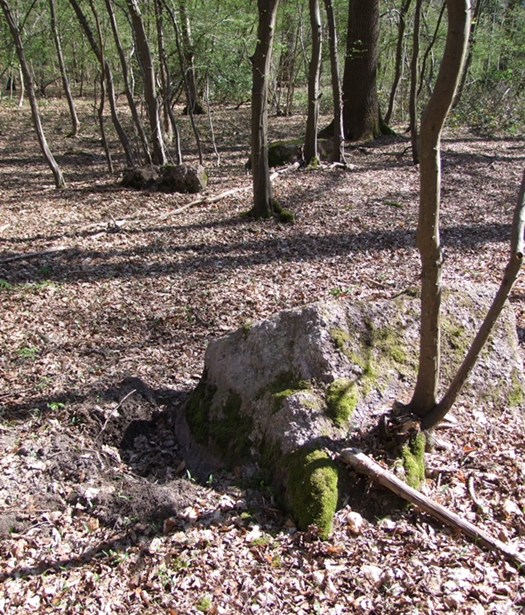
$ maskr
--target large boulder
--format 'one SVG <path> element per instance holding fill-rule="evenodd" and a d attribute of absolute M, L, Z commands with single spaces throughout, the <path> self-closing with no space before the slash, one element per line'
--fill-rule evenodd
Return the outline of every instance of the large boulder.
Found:
<path fill-rule="evenodd" d="M 267 320 L 245 326 L 211 343 L 206 350 L 204 374 L 185 407 L 185 416 L 196 441 L 209 447 L 233 467 L 250 461 L 268 473 L 276 491 L 302 530 L 315 523 L 325 535 L 329 533 L 338 498 L 339 469 L 329 453 L 353 440 L 376 424 L 381 412 L 387 412 L 395 401 L 409 402 L 413 388 L 417 366 L 420 304 L 416 294 L 409 292 L 394 299 L 364 303 L 343 301 L 320 302 L 298 309 L 284 311 Z M 466 392 L 481 402 L 504 405 L 521 403 L 524 382 L 512 309 L 507 305 L 469 381 Z M 461 360 L 490 304 L 493 289 L 468 287 L 444 292 L 443 308 L 443 381 L 448 382 Z"/>
<path fill-rule="evenodd" d="M 200 165 L 190 165 L 182 164 L 180 165 L 166 165 L 161 168 L 159 177 L 157 181 L 157 188 L 162 191 L 167 192 L 190 193 L 196 193 L 200 192 L 206 188 L 208 182 L 208 178 L 204 168 Z"/>
<path fill-rule="evenodd" d="M 121 186 L 139 190 L 152 188 L 155 186 L 159 173 L 158 167 L 152 165 L 142 167 L 128 168 L 124 169 L 121 181 Z"/>

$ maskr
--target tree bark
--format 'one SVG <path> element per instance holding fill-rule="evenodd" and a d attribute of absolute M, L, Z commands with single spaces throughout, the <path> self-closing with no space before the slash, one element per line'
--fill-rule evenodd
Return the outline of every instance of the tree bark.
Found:
<path fill-rule="evenodd" d="M 251 131 L 251 153 L 253 180 L 254 203 L 251 212 L 254 218 L 267 218 L 272 216 L 273 210 L 273 198 L 269 172 L 268 155 L 268 83 L 271 65 L 271 56 L 277 9 L 279 0 L 258 0 L 258 22 L 256 50 L 251 59 L 252 63 L 252 108 Z"/>
<path fill-rule="evenodd" d="M 49 0 L 50 13 L 51 19 L 51 26 L 55 43 L 62 81 L 63 86 L 69 109 L 72 123 L 72 128 L 69 136 L 76 137 L 78 133 L 80 125 L 75 106 L 68 79 L 64 60 L 61 45 L 56 19 L 56 14 L 54 0 Z"/>
<path fill-rule="evenodd" d="M 345 163 L 344 144 L 343 109 L 342 92 L 340 77 L 340 69 L 338 51 L 338 42 L 337 31 L 333 7 L 332 0 L 324 0 L 327 19 L 329 38 L 329 45 L 331 72 L 332 87 L 334 110 L 334 125 L 333 138 L 334 144 L 332 158 L 332 162 Z"/>
<path fill-rule="evenodd" d="M 60 169 L 54 157 L 49 148 L 42 126 L 32 79 L 30 70 L 26 60 L 24 49 L 20 34 L 7 0 L 0 0 L 0 4 L 8 26 L 14 41 L 17 55 L 19 60 L 24 83 L 30 103 L 33 122 L 41 150 L 53 174 L 56 188 L 60 188 L 65 187 L 65 182 Z"/>
<path fill-rule="evenodd" d="M 345 134 L 346 138 L 352 141 L 373 139 L 381 134 L 381 128 L 379 106 L 377 92 L 377 79 L 379 28 L 379 0 L 349 0 L 348 30 L 345 66 L 343 80 L 343 117 Z"/>
<path fill-rule="evenodd" d="M 304 157 L 307 164 L 314 162 L 318 158 L 317 145 L 317 131 L 319 111 L 320 87 L 321 60 L 322 40 L 322 27 L 319 0 L 309 0 L 310 19 L 312 38 L 312 53 L 309 67 L 308 84 L 308 110 L 304 153 Z"/>
<path fill-rule="evenodd" d="M 470 23 L 470 0 L 447 0 L 448 30 L 444 53 L 434 90 L 422 116 L 420 132 L 420 197 L 417 242 L 422 264 L 420 349 L 418 375 L 409 410 L 422 418 L 435 407 L 440 365 L 440 316 L 442 257 L 439 232 L 439 221 L 441 174 L 440 142 L 443 126 L 457 87 L 466 53 Z"/>
<path fill-rule="evenodd" d="M 137 51 L 140 59 L 141 67 L 143 72 L 144 94 L 150 127 L 153 147 L 153 163 L 161 166 L 166 164 L 166 156 L 162 134 L 161 122 L 160 117 L 156 94 L 155 76 L 152 57 L 143 22 L 139 7 L 136 0 L 126 0 L 130 13 L 137 46 Z"/>

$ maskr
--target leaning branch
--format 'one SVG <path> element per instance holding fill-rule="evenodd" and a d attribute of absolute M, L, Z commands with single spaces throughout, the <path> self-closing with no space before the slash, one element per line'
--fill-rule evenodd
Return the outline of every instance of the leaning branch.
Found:
<path fill-rule="evenodd" d="M 460 517 L 409 486 L 357 449 L 345 449 L 340 452 L 341 460 L 352 467 L 356 472 L 367 475 L 377 482 L 442 522 L 463 532 L 477 543 L 482 545 L 489 549 L 497 552 L 520 567 L 525 565 L 525 557 L 510 546 L 493 537 L 488 533 Z"/>

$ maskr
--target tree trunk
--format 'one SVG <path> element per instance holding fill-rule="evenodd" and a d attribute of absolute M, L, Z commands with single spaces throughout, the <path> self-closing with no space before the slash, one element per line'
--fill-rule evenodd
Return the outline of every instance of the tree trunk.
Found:
<path fill-rule="evenodd" d="M 54 0 L 49 0 L 50 13 L 51 19 L 51 26 L 55 43 L 62 81 L 63 86 L 71 116 L 72 125 L 72 129 L 69 136 L 76 137 L 79 130 L 79 122 L 66 71 L 57 24 Z"/>
<path fill-rule="evenodd" d="M 182 78 L 188 102 L 191 100 L 190 85 L 185 67 L 183 51 L 181 41 L 181 37 L 176 15 L 165 0 L 163 0 L 165 8 L 166 8 L 170 16 L 174 30 L 175 36 L 175 40 L 182 74 Z M 203 163 L 203 155 L 200 136 L 195 120 L 192 105 L 188 103 L 188 113 L 196 141 L 198 151 L 199 161 L 202 166 Z"/>
<path fill-rule="evenodd" d="M 25 86 L 30 103 L 33 122 L 41 150 L 53 174 L 55 182 L 55 187 L 60 188 L 65 187 L 65 183 L 60 169 L 54 158 L 48 146 L 41 122 L 31 75 L 26 59 L 22 42 L 19 31 L 9 6 L 7 0 L 0 0 L 0 4 L 8 26 L 14 41 L 16 50 L 22 73 Z"/>
<path fill-rule="evenodd" d="M 338 39 L 332 0 L 324 0 L 328 26 L 329 40 L 332 87 L 334 110 L 334 127 L 333 136 L 334 144 L 332 158 L 333 162 L 345 163 L 344 144 L 343 109 L 338 50 Z"/>
<path fill-rule="evenodd" d="M 108 166 L 109 173 L 113 175 L 113 164 L 105 130 L 104 118 L 105 96 L 105 62 L 103 42 L 99 19 L 94 6 L 93 0 L 89 0 L 90 5 L 95 21 L 98 38 L 100 70 L 100 100 L 97 112 L 101 134 L 101 138 Z"/>
<path fill-rule="evenodd" d="M 456 93 L 452 107 L 454 108 L 459 104 L 464 88 L 473 56 L 473 49 L 479 24 L 481 11 L 483 0 L 477 0 L 474 11 L 472 22 L 472 27 L 469 39 L 469 49 L 463 70 L 461 80 Z"/>
<path fill-rule="evenodd" d="M 511 234 L 511 250 L 509 261 L 506 267 L 501 284 L 490 308 L 466 356 L 447 391 L 438 404 L 429 412 L 423 418 L 421 425 L 423 429 L 430 429 L 443 419 L 454 403 L 466 380 L 478 359 L 479 355 L 489 336 L 500 314 L 516 280 L 523 262 L 524 256 L 525 201 L 525 172 L 524 172 L 515 208 Z"/>
<path fill-rule="evenodd" d="M 171 142 L 173 138 L 173 126 L 170 117 L 170 102 L 171 98 L 170 94 L 169 73 L 167 69 L 167 63 L 165 58 L 164 37 L 164 28 L 163 21 L 162 6 L 159 0 L 154 0 L 155 13 L 155 17 L 157 36 L 157 45 L 159 61 L 159 71 L 161 86 L 162 114 L 164 135 L 167 142 Z"/>
<path fill-rule="evenodd" d="M 406 27 L 406 15 L 409 9 L 412 0 L 406 0 L 400 10 L 398 29 L 398 35 L 396 49 L 394 76 L 390 94 L 388 108 L 385 117 L 385 123 L 389 124 L 393 112 L 396 92 L 402 72 L 403 60 L 403 51 L 404 35 Z"/>
<path fill-rule="evenodd" d="M 470 0 L 447 0 L 448 30 L 444 53 L 434 90 L 422 116 L 420 132 L 420 196 L 417 241 L 422 263 L 420 350 L 418 375 L 409 410 L 422 418 L 435 407 L 440 367 L 440 317 L 442 257 L 439 233 L 439 219 L 441 176 L 440 142 L 443 126 L 453 100 L 465 58 L 470 22 Z"/>
<path fill-rule="evenodd" d="M 204 109 L 199 99 L 196 84 L 195 72 L 194 49 L 191 33 L 191 29 L 187 7 L 186 0 L 178 0 L 180 16 L 181 28 L 182 50 L 186 75 L 185 76 L 188 86 L 188 90 L 187 94 L 188 100 L 188 115 L 191 112 L 198 115 L 204 113 Z"/>
<path fill-rule="evenodd" d="M 121 42 L 115 17 L 111 0 L 105 0 L 105 2 L 109 17 L 115 43 L 121 66 L 125 93 L 135 126 L 141 142 L 144 154 L 146 164 L 151 164 L 152 160 L 147 139 L 142 122 L 140 118 L 130 86 L 128 76 L 129 72 L 127 63 Z"/>
<path fill-rule="evenodd" d="M 416 0 L 416 5 L 415 9 L 414 22 L 413 43 L 411 65 L 411 75 L 409 101 L 410 130 L 412 150 L 412 158 L 415 165 L 419 163 L 418 123 L 417 105 L 418 101 L 417 89 L 419 52 L 420 42 L 420 23 L 422 0 Z"/>
<path fill-rule="evenodd" d="M 268 157 L 268 86 L 271 64 L 271 55 L 277 9 L 279 0 L 258 0 L 258 22 L 256 50 L 251 59 L 252 63 L 252 109 L 251 132 L 251 155 L 253 180 L 254 204 L 251 212 L 254 218 L 270 218 L 273 212 L 272 191 L 269 172 Z"/>
<path fill-rule="evenodd" d="M 305 142 L 304 153 L 304 157 L 307 164 L 315 163 L 318 157 L 317 148 L 317 131 L 319 111 L 320 85 L 321 59 L 322 37 L 322 27 L 320 11 L 319 0 L 309 0 L 311 29 L 312 35 L 312 53 L 309 67 L 308 86 L 308 111 Z"/>
<path fill-rule="evenodd" d="M 112 73 L 108 62 L 104 61 L 104 70 L 107 87 L 107 93 L 110 106 L 112 121 L 118 136 L 125 153 L 127 164 L 131 167 L 135 166 L 134 158 L 129 141 L 118 117 L 116 106 L 116 101 Z M 77 0 L 69 0 L 70 3 L 74 10 L 87 38 L 92 50 L 99 62 L 102 54 L 92 32 L 88 22 Z"/>
<path fill-rule="evenodd" d="M 153 152 L 153 162 L 158 165 L 162 165 L 166 164 L 166 155 L 164 147 L 160 117 L 156 94 L 155 76 L 152 58 L 141 14 L 136 0 L 126 0 L 130 13 L 137 46 L 137 50 L 143 72 L 144 94 L 152 136 Z"/>
<path fill-rule="evenodd" d="M 348 28 L 346 57 L 343 81 L 343 117 L 345 134 L 346 138 L 352 141 L 373 139 L 381 134 L 381 127 L 376 78 L 378 62 L 379 19 L 379 0 L 349 0 Z"/>

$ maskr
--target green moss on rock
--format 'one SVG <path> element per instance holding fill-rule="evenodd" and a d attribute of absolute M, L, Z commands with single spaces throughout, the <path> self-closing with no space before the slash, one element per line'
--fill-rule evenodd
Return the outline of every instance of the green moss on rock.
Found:
<path fill-rule="evenodd" d="M 287 503 L 299 529 L 305 531 L 311 524 L 318 527 L 322 536 L 327 537 L 331 531 L 338 498 L 338 468 L 334 461 L 323 451 L 317 449 L 303 448 L 286 456 L 281 462 L 286 470 L 287 477 L 286 486 L 286 497 Z"/>
<path fill-rule="evenodd" d="M 326 398 L 327 409 L 325 414 L 340 428 L 353 414 L 358 402 L 359 396 L 355 383 L 348 379 L 342 378 L 334 381 L 328 388 Z"/>
<path fill-rule="evenodd" d="M 249 454 L 251 443 L 249 437 L 253 428 L 253 418 L 241 413 L 241 399 L 239 395 L 230 391 L 221 408 L 220 416 L 212 416 L 211 411 L 212 402 L 216 392 L 216 387 L 206 384 L 204 377 L 192 394 L 186 406 L 185 413 L 187 421 L 191 431 L 197 442 L 204 445 L 212 445 L 225 460 L 231 463 L 245 459 Z"/>
<path fill-rule="evenodd" d="M 507 394 L 507 401 L 510 407 L 520 406 L 523 402 L 523 391 L 518 372 L 517 368 L 513 368 L 511 375 L 511 387 Z"/>
<path fill-rule="evenodd" d="M 403 447 L 401 452 L 405 474 L 406 481 L 408 485 L 414 488 L 418 488 L 425 479 L 425 469 L 424 456 L 426 440 L 423 433 L 420 432 L 411 438 L 408 444 Z"/>
<path fill-rule="evenodd" d="M 236 462 L 247 458 L 249 454 L 251 443 L 249 436 L 253 429 L 253 421 L 252 417 L 241 413 L 241 399 L 239 395 L 230 391 L 222 409 L 222 417 L 216 421 L 212 421 L 210 428 L 210 437 L 213 441 L 224 458 L 230 462 Z"/>
<path fill-rule="evenodd" d="M 193 435 L 197 441 L 202 444 L 207 444 L 210 433 L 210 410 L 212 401 L 217 389 L 213 386 L 206 383 L 206 373 L 196 387 L 186 405 L 185 412 L 187 422 Z"/>
<path fill-rule="evenodd" d="M 347 356 L 347 346 L 350 340 L 350 336 L 345 330 L 338 328 L 332 328 L 330 331 L 330 337 L 333 343 L 338 350 Z"/>

